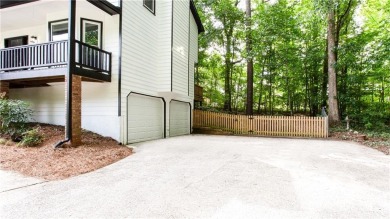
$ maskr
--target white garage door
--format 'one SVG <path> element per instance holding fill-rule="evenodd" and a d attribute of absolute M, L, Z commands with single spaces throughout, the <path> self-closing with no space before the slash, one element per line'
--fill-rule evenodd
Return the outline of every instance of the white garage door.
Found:
<path fill-rule="evenodd" d="M 170 102 L 170 136 L 177 136 L 190 134 L 191 124 L 191 108 L 189 104 L 190 103 L 186 103 L 177 101 L 175 101 L 174 100 Z"/>
<path fill-rule="evenodd" d="M 128 98 L 128 143 L 132 143 L 150 140 L 164 138 L 164 105 L 163 100 L 159 98 L 146 96 L 135 94 L 130 94 Z"/>

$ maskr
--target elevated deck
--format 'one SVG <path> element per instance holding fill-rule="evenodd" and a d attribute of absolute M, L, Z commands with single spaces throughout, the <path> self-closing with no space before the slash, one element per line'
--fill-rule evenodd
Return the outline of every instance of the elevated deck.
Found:
<path fill-rule="evenodd" d="M 29 45 L 0 49 L 0 81 L 8 81 L 14 84 L 22 82 L 25 84 L 29 81 L 49 81 L 47 83 L 54 81 L 63 81 L 67 71 L 68 57 L 68 40 Z M 73 74 L 81 76 L 86 80 L 94 81 L 109 82 L 111 81 L 112 64 L 112 57 L 111 53 L 76 40 L 76 55 L 75 53 L 76 61 L 75 71 Z"/>

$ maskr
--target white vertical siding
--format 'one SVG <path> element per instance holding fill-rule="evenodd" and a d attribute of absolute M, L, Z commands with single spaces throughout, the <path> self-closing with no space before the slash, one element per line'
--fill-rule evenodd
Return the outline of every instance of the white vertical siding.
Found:
<path fill-rule="evenodd" d="M 28 88 L 20 89 L 10 89 L 10 98 L 23 100 L 29 103 L 34 112 L 33 119 L 34 122 L 38 122 L 59 125 L 65 125 L 65 92 L 63 83 L 57 83 L 49 87 Z"/>
<path fill-rule="evenodd" d="M 194 97 L 194 81 L 195 65 L 198 61 L 198 30 L 196 22 L 192 14 L 191 13 L 190 20 L 190 47 L 189 66 L 189 91 L 189 95 L 192 100 Z"/>
<path fill-rule="evenodd" d="M 156 1 L 156 13 L 154 15 L 145 8 L 142 0 L 135 0 L 133 1 L 123 1 L 122 9 L 123 13 L 122 26 L 122 114 L 126 114 L 126 97 L 131 91 L 136 92 L 153 95 L 157 95 L 162 92 L 172 92 L 181 96 L 187 97 L 193 93 L 193 64 L 197 58 L 193 52 L 189 51 L 191 46 L 197 46 L 197 44 L 192 44 L 189 42 L 197 39 L 197 29 L 195 21 L 190 11 L 189 4 L 189 0 L 174 0 L 172 5 L 172 0 L 162 0 Z M 190 27 L 190 23 L 196 27 Z M 198 49 L 193 49 L 195 53 Z"/>
<path fill-rule="evenodd" d="M 88 3 L 88 7 L 80 7 L 77 13 L 78 18 L 76 31 L 78 36 L 80 36 L 80 19 L 81 17 L 95 20 L 103 22 L 103 49 L 112 53 L 112 74 L 110 83 L 104 83 L 82 82 L 82 127 L 95 132 L 104 136 L 110 136 L 117 140 L 120 140 L 120 119 L 118 116 L 118 76 L 119 54 L 119 15 L 112 16 L 108 14 Z"/>
<path fill-rule="evenodd" d="M 160 0 L 156 1 L 155 14 L 152 14 L 148 9 L 143 6 L 143 0 L 122 1 L 122 67 L 121 65 L 122 72 L 121 89 L 122 103 L 121 107 L 122 115 L 122 129 L 121 138 L 122 142 L 127 142 L 127 107 L 127 97 L 130 92 L 135 92 L 149 95 L 158 96 L 160 91 L 170 89 L 170 72 L 171 66 L 170 61 L 171 17 L 171 0 Z"/>
<path fill-rule="evenodd" d="M 136 92 L 150 94 L 155 94 L 157 90 L 157 83 L 158 71 L 157 67 L 158 61 L 158 55 L 159 51 L 158 46 L 159 35 L 158 24 L 159 8 L 157 7 L 156 15 L 154 15 L 147 9 L 143 5 L 143 0 L 135 0 L 133 1 L 123 1 L 122 6 L 122 71 L 122 100 L 126 102 L 126 97 L 131 91 Z M 126 106 L 125 102 L 122 102 L 122 107 Z"/>
<path fill-rule="evenodd" d="M 166 92 L 171 90 L 171 49 L 172 43 L 171 39 L 172 31 L 171 33 L 172 27 L 172 0 L 156 0 L 157 8 L 157 13 L 156 15 L 159 21 L 158 31 L 159 33 L 159 42 L 158 47 L 159 45 L 158 74 L 158 92 Z"/>
<path fill-rule="evenodd" d="M 189 27 L 189 0 L 176 0 L 173 4 L 173 44 L 172 48 L 173 56 L 172 82 L 172 91 L 184 95 L 188 95 L 188 57 L 188 53 L 189 45 L 188 47 Z"/>
<path fill-rule="evenodd" d="M 116 90 L 108 83 L 100 83 L 82 82 L 82 128 L 95 132 L 104 136 L 109 136 L 115 139 L 119 140 L 119 120 L 117 116 L 117 105 Z M 66 110 L 65 103 L 65 90 L 64 83 L 54 83 L 47 87 L 12 89 L 10 91 L 10 98 L 23 100 L 29 103 L 34 111 L 33 121 L 58 125 L 65 125 L 65 114 Z"/>

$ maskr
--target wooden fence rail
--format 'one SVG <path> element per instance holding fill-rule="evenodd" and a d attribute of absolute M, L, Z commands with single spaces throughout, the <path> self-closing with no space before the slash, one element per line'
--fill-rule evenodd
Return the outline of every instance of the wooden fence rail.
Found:
<path fill-rule="evenodd" d="M 194 110 L 194 128 L 208 127 L 230 132 L 237 135 L 269 136 L 290 137 L 305 137 L 328 138 L 328 117 L 312 117 L 290 116 L 258 116 L 236 115 L 197 110 Z"/>

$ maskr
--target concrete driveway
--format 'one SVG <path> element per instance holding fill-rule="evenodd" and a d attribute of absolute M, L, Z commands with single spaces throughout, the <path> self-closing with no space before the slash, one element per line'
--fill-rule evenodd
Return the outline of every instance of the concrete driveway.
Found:
<path fill-rule="evenodd" d="M 155 141 L 139 144 L 135 154 L 119 162 L 94 172 L 62 181 L 46 182 L 32 181 L 30 186 L 26 185 L 13 189 L 7 189 L 0 193 L 0 218 L 63 218 L 67 217 L 82 218 L 239 218 L 271 217 L 296 218 L 390 218 L 390 157 L 372 149 L 352 143 L 322 140 L 314 140 L 212 136 L 198 136 L 194 135 Z"/>

